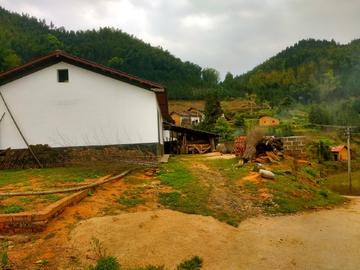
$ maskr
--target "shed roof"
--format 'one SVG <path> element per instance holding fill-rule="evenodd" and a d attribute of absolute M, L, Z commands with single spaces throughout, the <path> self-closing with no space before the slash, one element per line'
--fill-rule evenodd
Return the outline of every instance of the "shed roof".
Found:
<path fill-rule="evenodd" d="M 191 111 L 189 110 L 194 109 L 201 112 L 204 112 L 206 110 L 202 107 L 192 107 L 187 111 Z"/>
<path fill-rule="evenodd" d="M 170 113 L 170 115 L 175 114 L 175 113 L 181 116 L 186 117 L 191 117 L 191 116 L 195 117 L 199 115 L 195 112 L 191 111 L 174 111 Z"/>
<path fill-rule="evenodd" d="M 90 71 L 130 84 L 155 92 L 163 118 L 169 122 L 173 122 L 173 121 L 169 114 L 168 110 L 167 89 L 161 85 L 126 73 L 118 70 L 107 67 L 72 55 L 59 51 L 55 52 L 39 58 L 10 70 L 4 72 L 0 74 L 0 86 L 1 86 L 21 78 L 53 65 L 60 62 L 65 62 Z"/>
<path fill-rule="evenodd" d="M 267 115 L 265 115 L 258 118 L 259 119 L 260 119 L 264 117 L 269 117 L 270 118 L 280 120 L 278 118 Z"/>
<path fill-rule="evenodd" d="M 169 130 L 174 131 L 180 133 L 194 134 L 209 137 L 221 137 L 221 135 L 219 134 L 208 132 L 200 130 L 188 128 L 181 126 L 174 125 L 172 124 L 167 124 L 169 125 L 165 125 L 164 128 L 165 130 Z"/>
<path fill-rule="evenodd" d="M 341 150 L 345 148 L 346 150 L 347 148 L 348 147 L 344 145 L 340 145 L 338 146 L 332 146 L 331 148 L 331 152 L 333 153 L 337 153 L 341 151 Z"/>

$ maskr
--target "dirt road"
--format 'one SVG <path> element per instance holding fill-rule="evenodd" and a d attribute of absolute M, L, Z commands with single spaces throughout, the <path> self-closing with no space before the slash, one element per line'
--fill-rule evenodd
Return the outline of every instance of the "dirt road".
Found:
<path fill-rule="evenodd" d="M 123 266 L 133 267 L 138 266 L 144 266 L 148 264 L 164 265 L 172 270 L 181 261 L 189 258 L 193 255 L 198 255 L 204 259 L 204 269 L 359 269 L 360 263 L 360 198 L 352 198 L 346 205 L 329 210 L 303 213 L 290 216 L 264 217 L 250 218 L 245 221 L 235 228 L 209 217 L 190 215 L 168 210 L 150 211 L 125 214 L 121 215 L 95 218 L 81 221 L 72 232 L 67 246 L 69 257 L 81 254 L 80 258 L 82 265 L 93 265 L 95 256 L 89 245 L 92 236 L 102 241 L 110 254 L 116 256 Z M 74 267 L 69 263 L 67 269 L 83 269 Z"/>

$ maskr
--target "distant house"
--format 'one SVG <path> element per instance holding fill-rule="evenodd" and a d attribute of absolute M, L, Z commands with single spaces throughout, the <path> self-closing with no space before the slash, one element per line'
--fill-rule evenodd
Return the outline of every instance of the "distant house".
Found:
<path fill-rule="evenodd" d="M 205 109 L 201 107 L 191 107 L 188 111 L 197 113 L 197 116 L 201 117 L 201 121 L 204 121 L 205 117 Z"/>
<path fill-rule="evenodd" d="M 280 124 L 279 119 L 269 116 L 264 116 L 260 118 L 259 119 L 259 126 L 275 126 Z"/>
<path fill-rule="evenodd" d="M 175 125 L 182 126 L 190 126 L 199 124 L 202 120 L 202 114 L 198 113 L 200 112 L 190 111 L 175 111 L 170 113 L 171 118 L 174 120 L 175 124 Z"/>
<path fill-rule="evenodd" d="M 9 148 L 14 149 L 22 149 L 27 147 L 25 137 L 29 145 L 47 144 L 53 147 L 71 147 L 117 145 L 126 145 L 134 148 L 143 146 L 157 155 L 162 155 L 164 150 L 163 121 L 173 122 L 168 112 L 167 93 L 166 87 L 117 70 L 88 61 L 62 52 L 57 51 L 13 69 L 0 74 L 0 119 L 0 150 Z"/>
<path fill-rule="evenodd" d="M 335 146 L 331 147 L 331 152 L 335 161 L 349 160 L 348 159 L 348 150 L 346 146 L 344 145 L 338 145 L 340 146 Z"/>

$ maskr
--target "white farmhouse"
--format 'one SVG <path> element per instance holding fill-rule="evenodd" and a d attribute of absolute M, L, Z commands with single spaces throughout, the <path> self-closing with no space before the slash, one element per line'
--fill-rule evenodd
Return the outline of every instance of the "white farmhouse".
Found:
<path fill-rule="evenodd" d="M 56 147 L 99 146 L 112 145 L 145 146 L 157 155 L 163 155 L 163 120 L 172 121 L 168 112 L 167 89 L 163 86 L 62 52 L 58 51 L 13 69 L 0 74 L 0 150 L 9 148 L 14 149 L 26 149 L 28 145 L 45 144 Z"/>

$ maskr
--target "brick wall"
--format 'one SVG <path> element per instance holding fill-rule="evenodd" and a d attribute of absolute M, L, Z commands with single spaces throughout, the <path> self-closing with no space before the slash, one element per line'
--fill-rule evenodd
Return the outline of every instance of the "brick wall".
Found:
<path fill-rule="evenodd" d="M 284 154 L 292 156 L 300 157 L 301 156 L 306 156 L 306 138 L 303 136 L 294 136 L 290 137 L 282 137 L 281 139 L 283 143 L 283 150 Z"/>
<path fill-rule="evenodd" d="M 62 212 L 66 206 L 72 205 L 78 202 L 88 195 L 88 189 L 74 193 L 50 205 L 43 209 L 36 212 L 30 213 L 25 212 L 21 213 L 11 214 L 0 214 L 0 234 L 3 235 L 15 234 L 30 233 L 34 233 L 42 231 L 47 223 Z"/>

